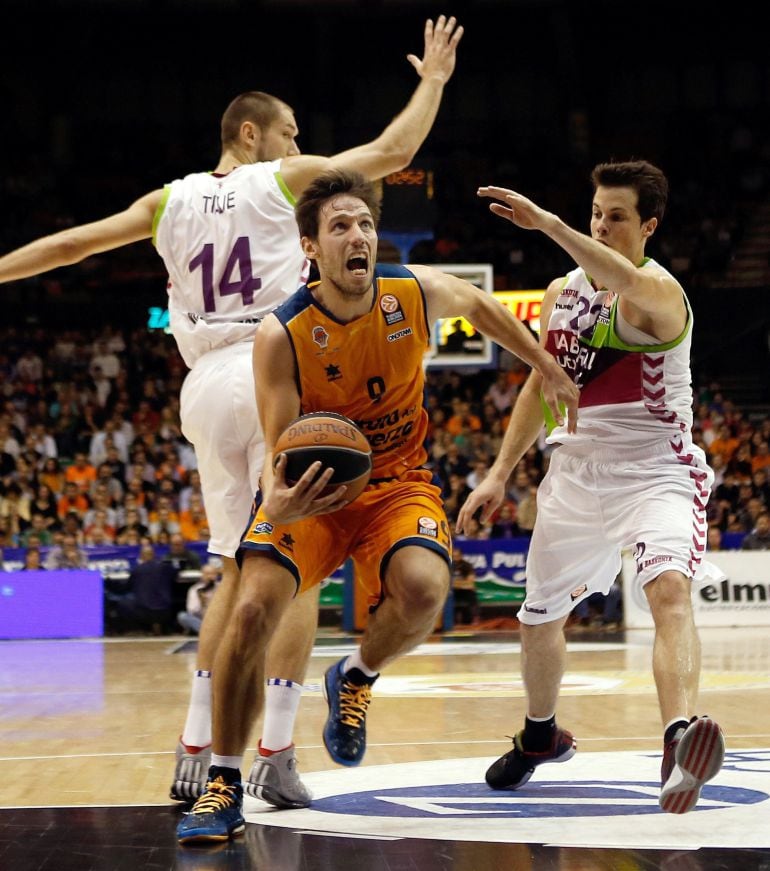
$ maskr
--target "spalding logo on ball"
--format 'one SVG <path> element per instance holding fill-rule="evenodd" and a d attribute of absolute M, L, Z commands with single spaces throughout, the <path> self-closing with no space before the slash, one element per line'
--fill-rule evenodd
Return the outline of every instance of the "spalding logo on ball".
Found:
<path fill-rule="evenodd" d="M 370 478 L 372 469 L 372 452 L 368 440 L 354 422 L 339 414 L 327 412 L 314 412 L 300 416 L 291 423 L 278 438 L 274 447 L 274 465 L 282 453 L 287 457 L 285 476 L 288 485 L 293 486 L 313 462 L 321 461 L 322 470 L 330 466 L 335 470 L 328 485 L 320 495 L 326 495 L 344 483 L 347 488 L 344 498 L 351 502 L 364 490 Z"/>

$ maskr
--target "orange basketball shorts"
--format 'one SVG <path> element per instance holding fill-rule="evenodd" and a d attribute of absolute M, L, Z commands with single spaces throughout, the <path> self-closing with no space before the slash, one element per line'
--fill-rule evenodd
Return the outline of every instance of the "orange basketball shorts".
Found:
<path fill-rule="evenodd" d="M 274 524 L 265 518 L 260 507 L 252 518 L 241 543 L 240 559 L 249 551 L 261 552 L 277 560 L 294 576 L 298 591 L 309 589 L 328 577 L 350 557 L 354 563 L 356 581 L 363 586 L 372 606 L 381 600 L 383 581 L 389 560 L 396 551 L 406 546 L 420 546 L 436 551 L 447 563 L 451 564 L 451 538 L 439 488 L 431 483 L 431 473 L 425 470 L 414 470 L 404 474 L 401 478 L 370 484 L 353 503 L 333 513 L 315 516 L 287 525 Z"/>

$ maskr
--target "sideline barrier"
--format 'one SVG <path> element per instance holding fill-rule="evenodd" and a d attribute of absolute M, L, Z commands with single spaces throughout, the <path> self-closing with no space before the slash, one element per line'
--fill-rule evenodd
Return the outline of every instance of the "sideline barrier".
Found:
<path fill-rule="evenodd" d="M 103 634 L 103 578 L 97 570 L 69 570 L 27 571 L 0 574 L 0 639 L 32 639 L 98 637 Z"/>
<path fill-rule="evenodd" d="M 724 573 L 724 578 L 700 584 L 693 583 L 692 600 L 696 626 L 708 627 L 770 626 L 770 552 L 754 551 L 708 551 L 705 558 Z M 626 628 L 652 628 L 654 624 L 644 592 L 636 582 L 636 567 L 632 556 L 626 554 L 623 561 L 623 583 L 624 623 Z"/>

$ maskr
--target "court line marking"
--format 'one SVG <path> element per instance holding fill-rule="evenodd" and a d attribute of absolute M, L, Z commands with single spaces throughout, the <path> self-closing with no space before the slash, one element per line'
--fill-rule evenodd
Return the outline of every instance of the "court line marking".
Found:
<path fill-rule="evenodd" d="M 0 756 L 0 762 L 36 761 L 66 759 L 106 758 L 120 756 L 175 756 L 175 750 L 168 751 L 130 751 L 24 756 Z M 503 739 L 467 739 L 454 741 L 448 740 L 423 741 L 366 743 L 368 748 L 382 748 L 412 746 L 501 745 Z M 578 739 L 581 745 L 596 743 L 606 744 L 633 741 L 646 741 L 656 745 L 650 750 L 631 751 L 640 753 L 660 752 L 661 735 L 653 736 L 595 737 Z M 770 733 L 754 733 L 734 734 L 730 733 L 729 739 L 770 740 Z M 325 749 L 323 744 L 310 745 L 298 744 L 296 750 L 314 750 Z M 743 748 L 729 746 L 730 751 L 740 752 Z M 244 755 L 249 754 L 254 748 L 248 748 Z"/>

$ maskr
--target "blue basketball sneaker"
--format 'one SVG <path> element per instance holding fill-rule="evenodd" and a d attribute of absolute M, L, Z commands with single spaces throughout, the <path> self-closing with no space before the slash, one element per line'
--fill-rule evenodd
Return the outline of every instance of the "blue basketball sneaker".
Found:
<path fill-rule="evenodd" d="M 323 686 L 323 693 L 328 705 L 329 711 L 323 732 L 323 740 L 327 750 L 334 761 L 343 766 L 357 766 L 364 757 L 366 747 L 366 713 L 372 697 L 371 688 L 376 678 L 369 678 L 358 669 L 354 668 L 346 673 L 341 672 L 344 658 L 325 671 Z"/>
<path fill-rule="evenodd" d="M 199 842 L 214 842 L 225 841 L 232 837 L 242 834 L 245 828 L 245 821 L 242 814 L 243 792 L 241 783 L 228 784 L 221 775 L 208 779 L 204 791 L 194 804 L 190 812 L 185 815 L 177 827 L 177 837 L 180 844 Z"/>

